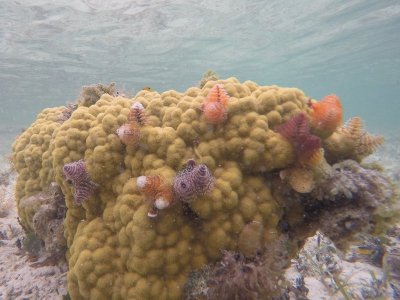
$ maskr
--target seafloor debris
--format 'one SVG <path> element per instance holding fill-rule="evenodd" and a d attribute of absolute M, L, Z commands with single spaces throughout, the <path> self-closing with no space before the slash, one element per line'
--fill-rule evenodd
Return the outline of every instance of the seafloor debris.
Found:
<path fill-rule="evenodd" d="M 396 280 L 396 274 L 397 270 L 383 267 L 383 268 L 378 267 L 369 260 L 360 259 L 360 257 L 353 254 L 351 256 L 345 255 L 324 235 L 319 231 L 312 237 L 307 239 L 306 243 L 293 262 L 291 267 L 286 272 L 286 277 L 293 285 L 297 278 L 301 278 L 305 282 L 304 286 L 309 288 L 308 296 L 313 299 L 398 299 L 397 293 L 399 284 L 398 277 Z M 385 259 L 380 254 L 381 260 Z M 367 252 L 363 251 L 366 256 Z M 353 252 L 355 248 L 350 251 Z"/>
<path fill-rule="evenodd" d="M 242 253 L 224 250 L 220 261 L 213 265 L 208 265 L 201 269 L 191 274 L 185 288 L 185 294 L 184 299 L 189 300 L 207 299 L 208 300 L 219 299 L 223 300 L 240 299 L 258 300 L 287 299 L 286 295 L 290 289 L 286 283 L 282 276 L 282 270 L 288 265 L 288 252 L 287 237 L 283 235 L 274 243 L 264 250 L 263 254 L 259 254 L 249 257 L 245 257 Z"/>

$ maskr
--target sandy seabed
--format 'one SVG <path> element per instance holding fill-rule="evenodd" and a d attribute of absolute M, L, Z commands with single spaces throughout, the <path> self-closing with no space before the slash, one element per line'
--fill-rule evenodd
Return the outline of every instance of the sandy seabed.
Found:
<path fill-rule="evenodd" d="M 19 299 L 24 300 L 31 299 L 44 300 L 63 299 L 63 295 L 67 295 L 66 286 L 66 278 L 67 266 L 39 266 L 41 258 L 33 262 L 31 257 L 19 247 L 21 240 L 23 239 L 24 233 L 18 221 L 18 217 L 13 194 L 16 174 L 11 172 L 11 168 L 6 159 L 3 159 L 0 163 L 0 300 L 10 300 Z"/>
<path fill-rule="evenodd" d="M 388 274 L 383 267 L 377 267 L 372 262 L 354 255 L 354 247 L 346 253 L 342 253 L 336 249 L 332 242 L 318 232 L 315 236 L 309 238 L 300 252 L 298 258 L 294 259 L 291 266 L 285 273 L 288 280 L 306 291 L 304 299 L 316 300 L 331 299 L 400 299 L 394 286 L 386 282 Z M 11 171 L 11 167 L 6 158 L 0 158 L 0 296 L 1 300 L 22 299 L 48 300 L 61 299 L 67 294 L 66 281 L 67 266 L 41 266 L 40 261 L 33 261 L 29 255 L 18 247 L 24 235 L 23 230 L 18 222 L 13 192 L 16 174 Z M 397 186 L 400 186 L 400 137 L 396 135 L 386 136 L 386 142 L 377 153 L 368 158 L 368 161 L 377 161 L 385 168 L 385 172 Z M 400 221 L 398 224 L 393 226 L 393 235 L 387 237 L 391 244 L 391 248 L 398 252 L 400 262 Z M 328 260 L 324 261 L 318 259 L 322 254 Z M 392 282 L 397 280 L 397 285 L 400 286 L 399 279 L 391 278 Z"/>

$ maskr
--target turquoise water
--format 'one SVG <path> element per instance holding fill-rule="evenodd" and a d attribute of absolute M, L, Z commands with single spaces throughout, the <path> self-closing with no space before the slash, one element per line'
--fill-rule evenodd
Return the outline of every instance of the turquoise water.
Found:
<path fill-rule="evenodd" d="M 362 116 L 371 132 L 384 134 L 400 127 L 400 1 L 338 1 L 330 0 L 244 1 L 178 0 L 130 1 L 82 0 L 60 1 L 40 0 L 14 1 L 0 0 L 0 117 L 1 153 L 7 153 L 13 136 L 31 123 L 43 108 L 62 105 L 77 98 L 82 85 L 114 81 L 121 90 L 132 96 L 144 86 L 148 85 L 159 91 L 174 89 L 181 91 L 197 84 L 203 73 L 209 69 L 216 71 L 222 78 L 234 76 L 242 80 L 252 80 L 261 85 L 297 86 L 316 99 L 331 93 L 338 94 L 344 105 L 346 118 L 357 115 Z"/>

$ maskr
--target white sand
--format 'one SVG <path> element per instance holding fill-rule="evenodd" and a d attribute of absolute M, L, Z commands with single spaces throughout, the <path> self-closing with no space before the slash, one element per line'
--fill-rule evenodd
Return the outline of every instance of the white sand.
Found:
<path fill-rule="evenodd" d="M 0 299 L 8 300 L 21 299 L 43 300 L 47 299 L 51 300 L 58 299 L 62 299 L 62 295 L 66 295 L 66 267 L 50 266 L 34 267 L 27 254 L 17 247 L 17 241 L 22 239 L 24 234 L 22 229 L 18 222 L 13 192 L 15 180 L 15 174 L 10 174 L 10 184 L 6 185 L 0 185 Z M 6 170 L 10 167 L 3 161 L 1 170 Z"/>

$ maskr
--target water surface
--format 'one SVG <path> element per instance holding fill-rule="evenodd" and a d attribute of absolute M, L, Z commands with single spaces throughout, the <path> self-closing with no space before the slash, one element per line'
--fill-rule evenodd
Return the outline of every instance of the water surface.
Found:
<path fill-rule="evenodd" d="M 344 0 L 299 1 L 293 0 L 251 1 L 229 0 L 216 1 L 206 0 L 135 0 L 67 0 L 60 1 L 40 0 L 11 1 L 0 0 L 0 134 L 3 153 L 9 151 L 10 140 L 20 129 L 29 125 L 44 107 L 59 106 L 76 99 L 82 85 L 100 82 L 114 82 L 127 94 L 133 95 L 144 86 L 148 85 L 159 91 L 174 89 L 182 91 L 196 84 L 206 70 L 213 69 L 222 77 L 236 76 L 243 81 L 249 79 L 263 85 L 297 86 L 316 99 L 335 92 L 343 101 L 346 118 L 356 115 L 362 116 L 371 132 L 384 133 L 400 126 L 400 13 L 400 1 Z"/>

